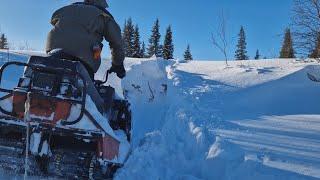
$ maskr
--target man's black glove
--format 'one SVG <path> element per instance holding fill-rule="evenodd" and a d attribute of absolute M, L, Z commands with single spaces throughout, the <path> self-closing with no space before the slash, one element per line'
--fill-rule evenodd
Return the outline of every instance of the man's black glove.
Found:
<path fill-rule="evenodd" d="M 109 71 L 109 73 L 116 73 L 119 78 L 122 79 L 126 76 L 126 72 L 124 67 L 122 63 L 122 65 L 118 65 L 112 64 L 112 66 Z"/>

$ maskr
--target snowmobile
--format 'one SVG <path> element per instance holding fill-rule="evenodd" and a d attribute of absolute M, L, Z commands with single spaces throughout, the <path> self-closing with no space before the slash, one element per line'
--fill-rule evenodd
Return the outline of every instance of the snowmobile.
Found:
<path fill-rule="evenodd" d="M 71 58 L 52 56 L 31 56 L 27 63 L 19 62 L 7 62 L 0 69 L 0 91 L 2 96 L 0 100 L 0 169 L 9 173 L 16 174 L 64 179 L 107 179 L 112 177 L 116 170 L 122 166 L 128 157 L 130 151 L 131 129 L 131 114 L 129 101 L 116 99 L 114 87 L 104 86 L 111 72 L 107 71 L 105 81 L 92 81 L 83 64 Z M 23 67 L 23 74 L 15 88 L 7 89 L 1 86 L 3 75 L 7 68 L 12 66 Z"/>

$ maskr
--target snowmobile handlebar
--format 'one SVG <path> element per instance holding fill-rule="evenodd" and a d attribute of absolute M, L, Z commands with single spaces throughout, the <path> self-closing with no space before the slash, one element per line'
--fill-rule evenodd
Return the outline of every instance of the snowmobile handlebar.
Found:
<path fill-rule="evenodd" d="M 105 80 L 101 81 L 97 80 L 96 82 L 95 80 L 95 84 L 99 87 L 106 83 L 107 83 L 109 76 L 109 74 L 113 73 L 110 68 L 108 71 L 107 69 L 105 76 Z"/>
<path fill-rule="evenodd" d="M 78 118 L 76 120 L 72 121 L 66 121 L 60 122 L 64 125 L 72 125 L 77 123 L 81 120 L 84 115 L 85 111 L 86 98 L 87 90 L 87 83 L 85 79 L 80 73 L 71 71 L 71 70 L 59 68 L 55 68 L 45 67 L 42 66 L 29 64 L 21 62 L 14 61 L 12 62 L 8 62 L 1 66 L 0 69 L 0 92 L 8 93 L 9 94 L 13 94 L 14 90 L 10 89 L 5 89 L 1 87 L 2 81 L 2 76 L 5 69 L 9 66 L 16 65 L 14 66 L 28 67 L 34 70 L 41 72 L 45 72 L 58 75 L 58 76 L 62 76 L 66 74 L 69 75 L 75 75 L 79 77 L 83 83 L 84 85 L 82 91 L 82 99 L 80 100 L 73 100 L 63 99 L 73 104 L 80 104 L 81 106 L 81 111 Z M 5 114 L 7 115 L 14 116 L 13 112 L 9 112 L 4 109 L 0 106 L 0 111 Z"/>

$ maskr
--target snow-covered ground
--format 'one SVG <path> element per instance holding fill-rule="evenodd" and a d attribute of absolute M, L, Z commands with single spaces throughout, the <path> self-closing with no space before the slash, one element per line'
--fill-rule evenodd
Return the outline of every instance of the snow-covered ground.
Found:
<path fill-rule="evenodd" d="M 128 73 L 126 78 L 120 81 L 115 75 L 111 75 L 110 83 L 118 89 L 118 95 L 128 98 L 132 104 L 133 118 L 133 149 L 131 155 L 123 168 L 117 172 L 115 179 L 175 179 L 179 180 L 239 179 L 320 179 L 320 84 L 312 82 L 306 77 L 306 72 L 320 70 L 318 64 L 314 62 L 299 62 L 291 59 L 230 62 L 227 68 L 223 62 L 206 61 L 196 61 L 185 63 L 153 59 L 126 59 L 126 66 Z M 102 79 L 110 62 L 105 62 L 95 77 Z"/>

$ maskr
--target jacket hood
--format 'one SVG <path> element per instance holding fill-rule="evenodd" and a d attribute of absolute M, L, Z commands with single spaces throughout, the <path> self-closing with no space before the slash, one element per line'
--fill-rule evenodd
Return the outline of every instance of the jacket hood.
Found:
<path fill-rule="evenodd" d="M 105 9 L 105 8 L 109 7 L 106 1 L 107 0 L 85 0 L 84 2 L 86 3 L 93 4 L 93 5 L 101 7 Z"/>

